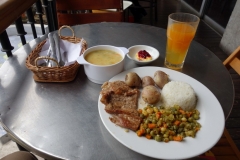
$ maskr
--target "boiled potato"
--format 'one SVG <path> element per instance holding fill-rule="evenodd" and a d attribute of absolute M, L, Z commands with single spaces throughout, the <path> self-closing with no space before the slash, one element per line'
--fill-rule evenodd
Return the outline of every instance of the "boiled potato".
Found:
<path fill-rule="evenodd" d="M 158 87 L 162 89 L 165 84 L 169 82 L 169 80 L 168 76 L 165 72 L 161 71 L 156 71 L 154 74 L 154 80 Z"/>
<path fill-rule="evenodd" d="M 148 76 L 146 76 L 142 78 L 142 86 L 143 88 L 149 85 L 153 85 L 154 87 L 155 83 L 152 77 Z"/>
<path fill-rule="evenodd" d="M 125 82 L 128 86 L 133 87 L 141 87 L 141 82 L 142 84 L 141 79 L 137 73 L 133 72 L 129 72 L 125 77 Z"/>
<path fill-rule="evenodd" d="M 157 103 L 160 99 L 161 94 L 160 93 L 156 87 L 152 85 L 148 85 L 150 86 L 147 86 L 143 88 L 141 96 L 144 101 L 149 104 L 153 104 Z"/>

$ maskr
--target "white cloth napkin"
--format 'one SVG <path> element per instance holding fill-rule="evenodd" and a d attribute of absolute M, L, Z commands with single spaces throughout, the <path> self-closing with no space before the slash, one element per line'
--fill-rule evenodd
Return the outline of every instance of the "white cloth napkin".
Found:
<path fill-rule="evenodd" d="M 65 62 L 65 66 L 68 66 L 76 62 L 76 61 L 79 56 L 82 49 L 82 43 L 80 43 L 80 42 L 76 44 L 69 42 L 65 40 L 60 40 L 60 48 L 64 50 L 63 58 Z"/>
<path fill-rule="evenodd" d="M 62 57 L 62 58 L 65 63 L 64 67 L 65 66 L 68 66 L 76 62 L 76 61 L 80 54 L 80 52 L 82 49 L 82 43 L 80 42 L 75 44 L 67 41 L 65 40 L 60 39 L 60 50 Z M 47 56 L 48 50 L 50 46 L 49 39 L 47 39 L 45 44 L 44 44 L 40 53 L 39 52 L 39 56 Z M 46 63 L 46 60 L 39 60 L 37 64 L 40 65 Z"/>

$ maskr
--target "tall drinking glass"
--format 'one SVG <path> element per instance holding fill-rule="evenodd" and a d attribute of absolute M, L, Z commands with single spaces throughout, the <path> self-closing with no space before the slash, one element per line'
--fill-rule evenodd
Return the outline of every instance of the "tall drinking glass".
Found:
<path fill-rule="evenodd" d="M 192 14 L 184 13 L 174 13 L 169 15 L 168 19 L 167 36 L 166 56 L 165 59 L 165 66 L 172 69 L 178 70 L 182 68 L 191 42 L 195 35 L 199 22 L 200 21 L 198 17 Z"/>

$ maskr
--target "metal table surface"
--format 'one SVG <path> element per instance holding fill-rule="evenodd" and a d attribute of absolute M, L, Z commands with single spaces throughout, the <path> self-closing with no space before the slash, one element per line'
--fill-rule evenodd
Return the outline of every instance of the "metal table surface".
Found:
<path fill-rule="evenodd" d="M 38 83 L 34 81 L 32 72 L 25 67 L 25 60 L 27 56 L 39 42 L 46 38 L 46 35 L 25 45 L 15 52 L 13 57 L 9 58 L 2 66 L 0 70 L 0 114 L 2 124 L 12 139 L 27 149 L 47 159 L 69 159 L 73 160 L 82 159 L 86 160 L 91 159 L 152 159 L 135 152 L 129 149 L 116 140 L 105 128 L 100 118 L 98 110 L 98 99 L 101 85 L 93 83 L 88 80 L 84 72 L 83 66 L 80 66 L 79 73 L 74 81 L 67 83 Z M 164 67 L 164 63 L 166 40 L 166 30 L 151 26 L 128 23 L 95 23 L 82 25 L 73 26 L 76 37 L 83 37 L 87 42 L 89 47 L 96 45 L 105 44 L 117 46 L 122 46 L 127 48 L 134 45 L 141 44 L 149 45 L 154 47 L 160 51 L 160 57 L 149 65 Z M 198 80 L 210 89 L 218 99 L 224 112 L 226 118 L 231 111 L 234 97 L 234 90 L 231 77 L 219 59 L 210 51 L 197 42 L 193 41 L 189 50 L 182 72 Z M 126 57 L 124 69 L 127 70 L 138 66 Z M 62 29 L 62 35 L 72 35 L 69 29 Z"/>

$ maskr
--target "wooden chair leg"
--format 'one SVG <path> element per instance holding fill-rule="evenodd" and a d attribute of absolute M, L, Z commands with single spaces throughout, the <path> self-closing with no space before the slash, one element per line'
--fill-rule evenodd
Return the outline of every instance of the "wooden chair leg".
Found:
<path fill-rule="evenodd" d="M 236 154 L 236 155 L 238 158 L 240 160 L 240 152 L 234 142 L 226 128 L 224 130 L 224 134 L 228 141 L 231 147 Z"/>
<path fill-rule="evenodd" d="M 208 151 L 203 154 L 198 156 L 197 158 L 211 159 L 216 160 L 240 160 L 240 152 L 232 139 L 226 128 L 225 128 L 222 136 L 215 146 L 213 147 Z"/>

